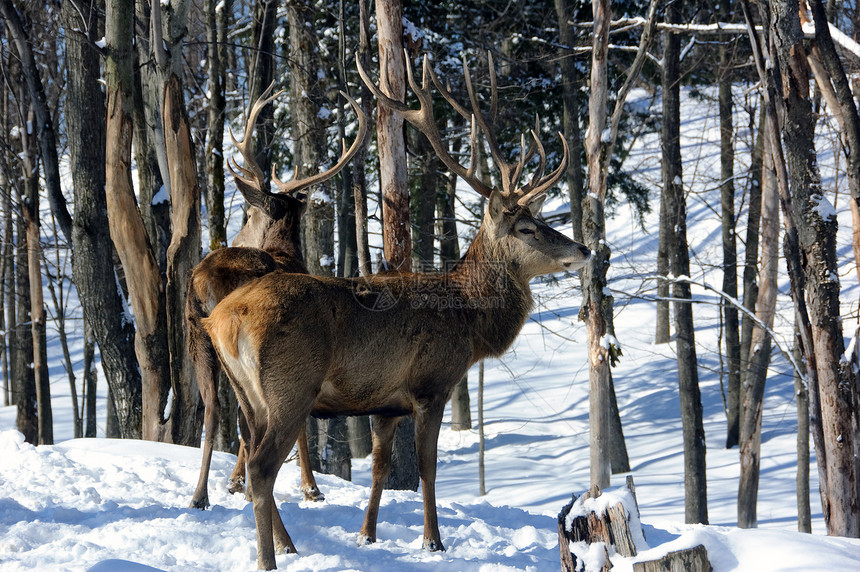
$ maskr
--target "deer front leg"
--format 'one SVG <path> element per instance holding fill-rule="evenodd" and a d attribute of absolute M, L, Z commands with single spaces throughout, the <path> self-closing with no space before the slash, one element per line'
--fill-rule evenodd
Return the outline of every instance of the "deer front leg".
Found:
<path fill-rule="evenodd" d="M 444 551 L 438 526 L 435 487 L 437 464 L 437 444 L 444 408 L 444 401 L 441 405 L 434 403 L 423 408 L 418 408 L 415 413 L 415 436 L 419 475 L 421 480 L 424 509 L 424 536 L 423 540 L 424 548 L 430 551 Z"/>
<path fill-rule="evenodd" d="M 306 425 L 303 423 L 297 440 L 298 452 L 301 475 L 301 488 L 305 500 L 310 501 L 323 501 L 325 497 L 318 488 L 312 471 L 306 432 Z"/>
<path fill-rule="evenodd" d="M 384 485 L 391 469 L 391 456 L 394 433 L 400 417 L 389 417 L 373 416 L 371 423 L 372 429 L 372 483 L 369 501 L 364 520 L 358 539 L 359 545 L 374 543 L 376 539 L 376 531 L 379 506 Z"/>

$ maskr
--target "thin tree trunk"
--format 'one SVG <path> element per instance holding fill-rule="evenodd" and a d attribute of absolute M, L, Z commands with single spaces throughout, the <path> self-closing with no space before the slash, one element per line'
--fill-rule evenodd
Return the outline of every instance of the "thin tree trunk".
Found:
<path fill-rule="evenodd" d="M 737 257 L 734 197 L 735 192 L 734 177 L 734 140 L 731 62 L 727 46 L 724 42 L 720 47 L 719 110 L 720 119 L 721 163 L 721 209 L 723 256 L 723 292 L 733 299 L 737 299 L 738 294 L 737 281 Z M 726 448 L 736 446 L 738 439 L 739 416 L 740 368 L 740 341 L 738 309 L 731 303 L 722 298 L 726 346 L 727 378 L 727 410 L 728 424 Z M 729 21 L 732 12 L 724 7 L 722 11 L 724 21 Z"/>
<path fill-rule="evenodd" d="M 677 363 L 683 432 L 685 479 L 685 522 L 708 524 L 705 459 L 706 452 L 701 398 L 698 379 L 692 304 L 684 301 L 691 298 L 690 284 L 677 280 L 672 287 L 672 295 L 677 300 L 674 305 Z M 677 277 L 691 275 L 686 233 L 686 209 L 682 178 L 680 138 L 680 40 L 677 35 L 667 34 L 664 43 L 663 68 L 663 132 L 662 136 L 663 158 L 663 201 L 669 230 L 668 247 L 672 274 Z M 679 23 L 681 14 L 678 2 L 666 6 L 666 18 L 669 23 Z"/>
<path fill-rule="evenodd" d="M 607 332 L 604 307 L 604 295 L 609 257 L 609 249 L 604 238 L 604 204 L 606 189 L 606 176 L 603 166 L 604 147 L 602 135 L 606 127 L 607 115 L 608 80 L 607 75 L 608 35 L 611 17 L 610 0 L 593 0 L 594 25 L 589 113 L 590 122 L 585 144 L 588 166 L 588 196 L 583 203 L 583 239 L 592 252 L 592 257 L 582 271 L 583 297 L 581 313 L 587 324 L 589 367 L 589 404 L 591 483 L 605 490 L 610 484 L 610 460 L 608 454 L 610 400 L 609 385 L 610 357 L 605 338 Z"/>
<path fill-rule="evenodd" d="M 811 533 L 811 514 L 809 481 L 810 473 L 809 424 L 810 426 L 808 388 L 806 387 L 804 378 L 796 372 L 794 378 L 795 395 L 797 400 L 797 416 L 798 422 L 797 445 L 797 459 L 796 492 L 798 515 L 798 531 L 807 533 Z M 806 373 L 799 333 L 795 327 L 795 341 L 792 351 L 796 363 L 800 364 L 802 374 Z"/>
<path fill-rule="evenodd" d="M 223 26 L 219 26 L 220 16 L 228 12 L 232 5 L 229 1 L 219 7 L 222 3 L 217 0 L 205 0 L 208 79 L 209 102 L 207 108 L 206 171 L 207 189 L 207 204 L 209 235 L 209 249 L 213 251 L 227 244 L 225 225 L 224 198 L 225 186 L 223 148 L 225 113 L 226 109 L 224 67 L 222 61 L 222 47 L 219 41 L 221 37 Z"/>
<path fill-rule="evenodd" d="M 380 188 L 382 196 L 383 253 L 391 268 L 406 272 L 411 271 L 411 253 L 412 249 L 406 155 L 403 125 L 403 119 L 380 102 L 377 106 L 377 142 L 380 166 Z M 402 1 L 376 0 L 376 8 L 380 73 L 379 86 L 383 93 L 399 101 L 405 101 L 405 64 L 403 50 Z M 392 459 L 392 470 L 386 483 L 385 488 L 417 490 L 419 482 L 414 439 L 414 423 L 411 416 L 406 416 L 398 424 L 395 435 Z"/>
<path fill-rule="evenodd" d="M 760 468 L 761 429 L 764 389 L 770 357 L 772 340 L 769 331 L 773 327 L 778 286 L 779 204 L 772 164 L 772 155 L 767 144 L 764 156 L 765 172 L 763 176 L 761 228 L 761 244 L 762 250 L 760 287 L 756 315 L 766 329 L 756 325 L 752 332 L 749 360 L 743 377 L 744 381 L 741 396 L 741 415 L 739 431 L 740 459 L 740 474 L 738 498 L 738 527 L 743 528 L 757 527 L 757 498 Z"/>
<path fill-rule="evenodd" d="M 359 271 L 361 276 L 367 276 L 371 274 L 371 261 L 368 242 L 367 225 L 367 182 L 366 173 L 367 151 L 370 137 L 358 151 L 353 160 L 353 194 L 355 205 L 356 244 Z M 367 0 L 359 0 L 359 38 L 358 57 L 365 69 L 369 69 L 370 59 L 370 46 L 369 15 Z M 361 107 L 367 116 L 371 116 L 371 94 L 364 82 L 360 82 Z M 369 418 L 367 418 L 367 429 L 369 433 Z"/>
<path fill-rule="evenodd" d="M 579 101 L 578 94 L 582 83 L 577 69 L 572 49 L 576 42 L 576 31 L 569 23 L 572 16 L 574 3 L 569 0 L 554 0 L 559 29 L 559 62 L 561 74 L 562 92 L 564 106 L 563 113 L 563 134 L 568 143 L 571 158 L 567 171 L 567 181 L 572 229 L 575 240 L 582 242 L 582 201 L 584 197 L 584 179 L 581 161 L 582 147 L 579 124 Z"/>
<path fill-rule="evenodd" d="M 766 121 L 765 105 L 763 97 L 760 106 L 756 141 L 750 163 L 748 197 L 748 210 L 743 277 L 743 306 L 749 312 L 754 313 L 758 296 L 758 285 L 757 280 L 760 224 L 762 195 L 763 156 L 766 137 L 765 121 Z M 742 372 L 746 370 L 751 348 L 750 342 L 752 335 L 753 321 L 745 311 L 741 320 L 741 344 L 740 363 Z M 752 131 L 752 118 L 750 127 Z"/>

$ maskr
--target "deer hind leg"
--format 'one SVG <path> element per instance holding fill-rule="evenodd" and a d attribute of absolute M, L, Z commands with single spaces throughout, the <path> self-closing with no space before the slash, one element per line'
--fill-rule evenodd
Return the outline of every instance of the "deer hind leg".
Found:
<path fill-rule="evenodd" d="M 373 416 L 372 421 L 372 483 L 370 497 L 363 524 L 358 539 L 359 544 L 368 544 L 376 542 L 376 531 L 379 506 L 384 485 L 391 469 L 391 456 L 394 433 L 401 417 L 389 417 Z"/>
<path fill-rule="evenodd" d="M 298 431 L 298 427 L 282 432 L 274 431 L 270 426 L 265 432 L 257 447 L 252 443 L 247 466 L 247 471 L 249 488 L 253 489 L 253 507 L 255 518 L 257 537 L 257 565 L 259 569 L 270 570 L 275 568 L 275 553 L 289 552 L 296 553 L 296 549 L 282 521 L 274 500 L 273 489 L 278 472 L 294 442 Z"/>
<path fill-rule="evenodd" d="M 239 408 L 238 419 L 240 430 L 240 439 L 237 460 L 233 470 L 228 480 L 228 491 L 232 494 L 238 493 L 245 490 L 246 494 L 246 500 L 251 501 L 252 499 L 250 489 L 246 490 L 246 477 L 245 472 L 248 455 L 248 441 L 246 436 L 249 432 L 246 419 L 241 408 Z"/>
<path fill-rule="evenodd" d="M 204 427 L 205 431 L 201 467 L 197 485 L 190 504 L 190 508 L 206 509 L 209 505 L 208 490 L 208 480 L 211 462 L 214 437 L 218 426 L 220 415 L 220 404 L 217 393 L 217 384 L 220 368 L 217 356 L 208 336 L 200 327 L 189 324 L 189 330 L 197 330 L 198 342 L 191 346 L 191 357 L 194 364 L 198 385 L 204 405 Z"/>
<path fill-rule="evenodd" d="M 444 551 L 438 526 L 437 510 L 435 492 L 435 485 L 437 466 L 437 444 L 444 408 L 444 402 L 440 404 L 434 403 L 424 408 L 418 408 L 415 413 L 415 436 L 419 475 L 421 480 L 424 509 L 424 535 L 423 542 L 424 548 L 430 551 Z"/>
<path fill-rule="evenodd" d="M 301 490 L 306 501 L 323 501 L 325 497 L 318 487 L 313 474 L 310 457 L 306 432 L 306 424 L 302 424 L 301 430 L 297 439 L 298 452 L 301 475 Z"/>

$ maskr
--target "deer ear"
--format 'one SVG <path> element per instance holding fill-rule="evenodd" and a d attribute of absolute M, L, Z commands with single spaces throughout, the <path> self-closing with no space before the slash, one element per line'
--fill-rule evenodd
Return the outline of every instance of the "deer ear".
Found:
<path fill-rule="evenodd" d="M 498 222 L 502 217 L 504 210 L 504 203 L 499 192 L 495 190 L 490 193 L 488 211 L 492 220 Z"/>
<path fill-rule="evenodd" d="M 535 217 L 539 214 L 542 207 L 546 199 L 546 195 L 541 195 L 541 196 L 533 200 L 528 204 L 528 208 L 533 217 Z"/>

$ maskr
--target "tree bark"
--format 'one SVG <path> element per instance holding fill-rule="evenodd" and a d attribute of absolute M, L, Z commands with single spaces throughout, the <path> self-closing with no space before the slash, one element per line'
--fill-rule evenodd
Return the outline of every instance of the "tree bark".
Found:
<path fill-rule="evenodd" d="M 609 377 L 610 357 L 605 338 L 607 331 L 604 312 L 606 276 L 610 253 L 604 237 L 604 203 L 606 191 L 606 176 L 603 166 L 604 147 L 602 135 L 606 127 L 608 86 L 607 69 L 608 37 L 611 15 L 610 0 L 593 0 L 594 25 L 589 116 L 590 122 L 585 144 L 588 167 L 588 195 L 583 204 L 583 239 L 592 252 L 592 257 L 582 271 L 583 295 L 581 314 L 587 323 L 589 367 L 589 403 L 591 483 L 603 489 L 610 485 L 610 460 L 607 454 L 609 429 Z"/>
<path fill-rule="evenodd" d="M 785 147 L 785 156 L 792 196 L 789 211 L 797 230 L 798 245 L 807 263 L 804 271 L 811 332 L 812 351 L 815 355 L 824 450 L 826 484 L 825 519 L 830 534 L 853 537 L 860 537 L 860 504 L 858 498 L 859 459 L 856 459 L 854 426 L 857 384 L 850 365 L 840 359 L 844 352 L 839 306 L 838 266 L 836 259 L 836 213 L 823 194 L 814 148 L 814 125 L 809 94 L 809 80 L 796 0 L 771 3 L 771 32 L 781 79 L 780 104 L 785 112 L 781 131 Z"/>
<path fill-rule="evenodd" d="M 759 321 L 765 325 L 766 329 L 756 324 L 751 335 L 749 359 L 744 372 L 740 404 L 741 408 L 739 431 L 740 459 L 740 474 L 738 500 L 738 527 L 743 528 L 757 527 L 757 497 L 760 469 L 761 427 L 764 391 L 771 350 L 772 341 L 769 332 L 773 327 L 778 286 L 779 206 L 770 148 L 765 145 L 761 223 L 761 276 L 756 315 Z"/>
<path fill-rule="evenodd" d="M 28 35 L 23 26 L 19 15 L 11 0 L 0 0 L 0 11 L 6 23 L 6 28 L 15 44 L 21 67 L 35 115 L 36 131 L 47 188 L 49 201 L 56 220 L 66 240 L 71 242 L 71 219 L 61 187 L 57 141 L 54 128 L 54 121 L 51 115 L 41 75 L 35 59 Z"/>
<path fill-rule="evenodd" d="M 166 321 L 162 295 L 162 285 L 157 263 L 152 254 L 135 198 L 131 177 L 132 109 L 132 35 L 134 17 L 133 4 L 130 0 L 108 0 L 106 8 L 106 30 L 107 56 L 105 70 L 107 98 L 106 151 L 106 202 L 111 236 L 116 247 L 125 271 L 136 322 L 135 350 L 141 370 L 142 394 L 143 437 L 152 440 L 161 439 L 162 409 L 162 388 L 169 387 L 169 358 L 165 341 Z"/>
<path fill-rule="evenodd" d="M 572 48 L 576 42 L 575 28 L 568 24 L 572 17 L 574 3 L 569 0 L 554 0 L 559 29 L 559 61 L 561 77 L 563 104 L 563 134 L 568 143 L 571 158 L 567 171 L 567 179 L 571 221 L 574 239 L 582 242 L 582 202 L 585 195 L 583 171 L 581 162 L 582 146 L 579 124 L 579 99 L 578 94 L 582 81 L 577 70 Z"/>
<path fill-rule="evenodd" d="M 676 342 L 677 363 L 683 432 L 685 476 L 685 522 L 708 524 L 705 459 L 706 454 L 702 407 L 697 370 L 692 304 L 684 301 L 691 298 L 690 284 L 676 279 L 672 287 L 672 295 L 677 300 L 673 305 L 677 335 Z M 675 277 L 690 276 L 690 268 L 686 232 L 686 208 L 682 177 L 680 137 L 680 38 L 674 34 L 667 34 L 664 44 L 663 67 L 663 130 L 662 137 L 663 159 L 663 201 L 669 230 L 668 249 L 672 273 Z M 666 6 L 666 18 L 669 23 L 679 23 L 681 14 L 678 2 Z"/>
<path fill-rule="evenodd" d="M 721 151 L 720 155 L 721 169 L 721 223 L 723 251 L 723 292 L 734 300 L 738 298 L 736 230 L 734 199 L 735 190 L 734 179 L 734 149 L 733 104 L 731 63 L 727 45 L 723 42 L 720 46 L 719 106 Z M 723 298 L 721 300 L 724 323 L 726 350 L 727 380 L 727 412 L 728 424 L 726 448 L 731 448 L 738 443 L 739 411 L 739 395 L 741 382 L 740 339 L 738 310 L 733 303 Z M 727 2 L 721 11 L 723 21 L 730 21 L 731 11 Z"/>
<path fill-rule="evenodd" d="M 209 250 L 213 251 L 227 244 L 225 224 L 224 199 L 225 185 L 223 147 L 224 129 L 226 107 L 225 92 L 225 75 L 222 54 L 224 49 L 222 40 L 226 40 L 225 26 L 219 24 L 232 7 L 232 2 L 228 0 L 223 6 L 218 0 L 205 0 L 206 29 L 209 102 L 207 108 L 206 171 L 207 186 L 206 190 L 209 234 Z"/>
<path fill-rule="evenodd" d="M 383 254 L 391 268 L 403 272 L 411 271 L 411 253 L 412 249 L 406 155 L 403 119 L 384 105 L 377 103 L 377 146 L 379 155 L 380 185 L 382 200 Z M 405 101 L 405 64 L 403 50 L 403 9 L 401 0 L 388 1 L 376 0 L 376 9 L 380 74 L 379 87 L 383 93 L 399 101 Z M 392 460 L 392 470 L 386 483 L 386 488 L 417 490 L 419 481 L 414 439 L 414 423 L 410 415 L 402 419 L 396 428 Z"/>
<path fill-rule="evenodd" d="M 798 432 L 797 437 L 797 459 L 796 492 L 798 515 L 798 532 L 811 533 L 811 514 L 809 481 L 810 475 L 810 463 L 809 432 L 810 426 L 808 389 L 801 374 L 806 375 L 805 361 L 803 358 L 799 332 L 795 326 L 795 342 L 792 350 L 795 360 L 800 366 L 802 371 L 799 373 L 795 372 L 794 380 L 795 394 L 797 401 Z"/>
<path fill-rule="evenodd" d="M 72 180 L 74 192 L 74 213 L 72 233 L 73 258 L 72 263 L 73 275 L 86 322 L 85 328 L 90 330 L 99 347 L 103 371 L 119 411 L 121 436 L 128 438 L 141 438 L 141 379 L 134 348 L 134 326 L 127 317 L 114 270 L 113 257 L 103 254 L 114 251 L 108 229 L 105 185 L 105 102 L 100 83 L 100 56 L 93 43 L 103 36 L 94 13 L 98 6 L 83 7 L 88 25 L 83 36 L 71 31 L 81 28 L 81 18 L 72 3 L 63 3 L 66 34 L 67 83 L 65 108 Z M 86 436 L 95 436 L 95 420 L 89 418 L 96 413 L 88 411 Z M 87 398 L 95 400 L 94 386 Z"/>

